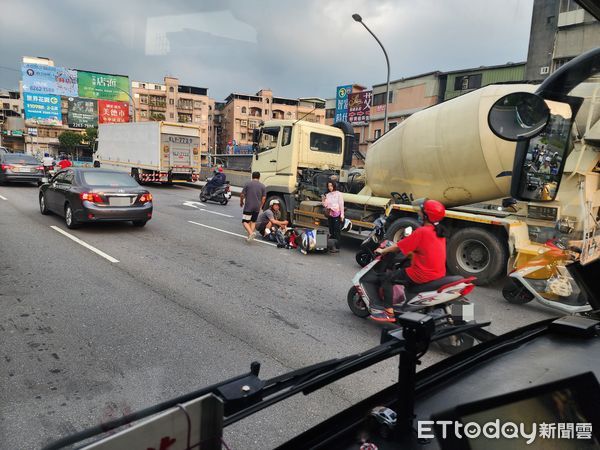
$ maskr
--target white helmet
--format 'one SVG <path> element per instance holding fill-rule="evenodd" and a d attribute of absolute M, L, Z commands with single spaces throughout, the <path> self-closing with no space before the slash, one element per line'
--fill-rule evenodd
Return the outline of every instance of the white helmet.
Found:
<path fill-rule="evenodd" d="M 342 225 L 342 231 L 348 232 L 352 230 L 352 223 L 349 219 L 345 219 L 343 224 Z"/>
<path fill-rule="evenodd" d="M 269 202 L 269 207 L 271 207 L 276 204 L 280 205 L 280 201 L 278 199 L 274 199 Z"/>

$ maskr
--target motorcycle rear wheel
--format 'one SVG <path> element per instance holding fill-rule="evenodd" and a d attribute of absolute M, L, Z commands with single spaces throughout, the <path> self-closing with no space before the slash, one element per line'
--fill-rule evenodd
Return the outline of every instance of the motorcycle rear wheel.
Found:
<path fill-rule="evenodd" d="M 228 201 L 227 196 L 226 198 L 224 194 L 220 197 L 219 203 L 224 206 L 225 205 L 227 205 Z"/>
<path fill-rule="evenodd" d="M 202 192 L 201 192 L 199 197 L 202 202 L 206 202 L 208 199 L 208 197 Z"/>
<path fill-rule="evenodd" d="M 359 294 L 355 286 L 352 286 L 348 292 L 347 297 L 348 306 L 353 313 L 357 316 L 362 318 L 366 318 L 370 315 L 369 311 L 366 305 Z"/>

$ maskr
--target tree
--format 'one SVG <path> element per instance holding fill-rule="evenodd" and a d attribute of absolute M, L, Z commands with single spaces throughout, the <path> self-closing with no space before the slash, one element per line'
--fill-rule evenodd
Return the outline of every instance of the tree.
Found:
<path fill-rule="evenodd" d="M 58 139 L 61 146 L 66 150 L 70 152 L 74 150 L 77 145 L 80 145 L 83 140 L 83 135 L 79 133 L 68 131 L 66 131 L 59 135 Z"/>
<path fill-rule="evenodd" d="M 97 128 L 93 127 L 88 127 L 90 128 L 86 128 L 84 137 L 86 142 L 87 142 L 89 147 L 93 149 L 94 148 L 94 144 L 96 140 L 98 135 L 98 131 Z"/>

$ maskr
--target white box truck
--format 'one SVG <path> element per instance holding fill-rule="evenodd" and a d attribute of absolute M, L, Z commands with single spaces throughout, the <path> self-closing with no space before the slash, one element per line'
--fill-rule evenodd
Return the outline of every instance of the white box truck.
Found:
<path fill-rule="evenodd" d="M 201 162 L 200 141 L 200 130 L 198 126 L 176 123 L 160 122 L 147 122 L 112 124 L 99 124 L 97 144 L 94 155 L 94 166 L 126 171 L 130 173 L 140 184 L 151 182 L 160 182 L 164 184 L 171 184 L 175 182 L 192 182 L 198 179 Z"/>

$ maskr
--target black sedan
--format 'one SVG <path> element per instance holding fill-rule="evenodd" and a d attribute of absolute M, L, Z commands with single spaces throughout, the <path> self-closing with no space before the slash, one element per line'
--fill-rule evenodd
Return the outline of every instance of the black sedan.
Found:
<path fill-rule="evenodd" d="M 127 173 L 91 168 L 75 168 L 71 167 L 60 171 L 49 180 L 45 179 L 39 190 L 39 198 L 40 212 L 45 215 L 53 212 L 64 217 L 67 227 L 73 229 L 84 223 L 107 221 L 132 221 L 134 226 L 143 227 L 152 216 L 153 206 L 151 193 L 144 189 Z"/>
<path fill-rule="evenodd" d="M 0 183 L 15 182 L 39 182 L 44 175 L 44 167 L 37 159 L 30 155 L 19 153 L 8 153 L 0 152 Z"/>

